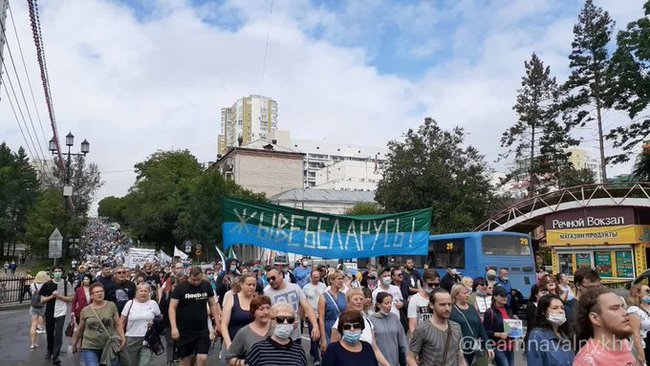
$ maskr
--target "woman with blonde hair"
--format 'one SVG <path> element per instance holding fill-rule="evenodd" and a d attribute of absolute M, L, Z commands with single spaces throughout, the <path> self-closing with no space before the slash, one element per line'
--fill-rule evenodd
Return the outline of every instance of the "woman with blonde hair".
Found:
<path fill-rule="evenodd" d="M 650 358 L 649 348 L 646 342 L 646 338 L 650 329 L 650 287 L 647 285 L 639 283 L 631 288 L 627 300 L 627 311 L 630 315 L 630 322 L 632 327 L 633 333 L 632 335 L 635 349 L 639 350 L 643 350 L 643 352 L 638 352 L 640 361 L 647 362 Z"/>
<path fill-rule="evenodd" d="M 254 315 L 250 310 L 251 301 L 256 295 L 256 289 L 257 281 L 255 277 L 252 273 L 246 273 L 238 277 L 237 281 L 233 280 L 233 292 L 237 286 L 238 291 L 225 299 L 223 305 L 221 327 L 221 333 L 223 338 L 223 342 L 226 350 L 229 348 L 235 336 L 240 329 L 254 321 Z"/>
<path fill-rule="evenodd" d="M 346 309 L 347 305 L 346 296 L 342 290 L 344 275 L 342 271 L 336 271 L 327 277 L 331 286 L 319 297 L 318 304 L 319 323 L 321 335 L 321 347 L 324 351 L 330 342 L 332 326 L 338 318 Z"/>
<path fill-rule="evenodd" d="M 32 299 L 29 311 L 31 318 L 30 333 L 31 343 L 30 348 L 33 349 L 40 346 L 36 343 L 37 326 L 40 324 L 40 328 L 44 328 L 45 305 L 39 300 L 40 298 L 39 292 L 44 283 L 48 282 L 50 279 L 46 271 L 39 271 L 35 277 L 30 289 L 32 294 Z"/>

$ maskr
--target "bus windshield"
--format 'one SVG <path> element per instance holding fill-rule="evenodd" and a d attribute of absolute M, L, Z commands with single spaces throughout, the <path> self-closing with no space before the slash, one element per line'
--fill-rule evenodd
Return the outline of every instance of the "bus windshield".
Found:
<path fill-rule="evenodd" d="M 531 246 L 528 238 L 524 237 L 510 236 L 496 236 L 492 235 L 488 236 L 487 235 L 482 237 L 482 249 L 483 255 L 490 256 L 528 256 L 532 254 Z"/>

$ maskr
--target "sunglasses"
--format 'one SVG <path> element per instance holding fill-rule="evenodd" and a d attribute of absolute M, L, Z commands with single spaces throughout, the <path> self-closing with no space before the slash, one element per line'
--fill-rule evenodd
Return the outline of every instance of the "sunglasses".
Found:
<path fill-rule="evenodd" d="M 357 329 L 361 329 L 361 323 L 357 322 L 353 323 L 347 323 L 343 324 L 343 330 L 348 330 L 346 331 Z"/>
<path fill-rule="evenodd" d="M 485 282 L 481 282 L 481 283 L 476 284 L 479 286 L 485 286 L 489 285 Z"/>
<path fill-rule="evenodd" d="M 119 274 L 124 274 L 127 272 L 123 271 L 117 271 L 114 273 Z"/>
<path fill-rule="evenodd" d="M 276 316 L 275 319 L 276 323 L 279 324 L 286 324 L 284 323 L 293 324 L 295 321 L 295 317 L 291 316 L 291 317 L 280 316 Z"/>
<path fill-rule="evenodd" d="M 437 287 L 441 284 L 439 283 L 427 282 L 427 286 L 432 287 Z"/>
<path fill-rule="evenodd" d="M 267 279 L 270 283 L 271 282 L 276 280 L 276 276 L 268 276 Z"/>

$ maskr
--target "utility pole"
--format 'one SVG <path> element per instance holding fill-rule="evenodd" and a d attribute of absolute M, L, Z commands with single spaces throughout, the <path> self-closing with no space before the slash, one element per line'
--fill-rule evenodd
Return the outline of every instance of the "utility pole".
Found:
<path fill-rule="evenodd" d="M 0 77 L 3 72 L 2 67 L 4 58 L 3 54 L 4 50 L 4 46 L 6 42 L 6 20 L 7 10 L 9 5 L 8 0 L 0 0 Z M 0 84 L 3 82 L 0 80 Z"/>

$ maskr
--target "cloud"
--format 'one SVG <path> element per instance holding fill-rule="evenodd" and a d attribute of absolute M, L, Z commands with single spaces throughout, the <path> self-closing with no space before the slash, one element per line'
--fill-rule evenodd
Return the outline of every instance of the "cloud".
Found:
<path fill-rule="evenodd" d="M 323 2 L 318 4 L 305 0 L 275 1 L 272 16 L 269 1 L 230 0 L 198 3 L 179 0 L 124 2 L 101 0 L 64 0 L 43 3 L 41 17 L 49 72 L 60 133 L 73 132 L 80 142 L 86 137 L 91 144 L 90 160 L 98 163 L 106 183 L 97 197 L 125 194 L 136 176 L 128 170 L 158 149 L 189 148 L 203 163 L 216 159 L 216 140 L 220 126 L 220 110 L 242 96 L 259 93 L 275 98 L 279 104 L 279 128 L 291 130 L 292 137 L 380 146 L 420 123 L 425 116 L 433 116 L 445 127 L 461 125 L 469 132 L 468 142 L 475 145 L 492 160 L 497 156 L 500 134 L 517 118 L 511 110 L 525 62 L 535 50 L 562 80 L 566 73 L 572 26 L 582 3 L 516 1 L 480 3 L 468 1 L 403 3 L 384 1 Z M 25 3 L 11 3 L 39 105 L 44 107 Z M 23 143 L 5 97 L 0 102 L 0 133 L 14 148 Z M 611 15 L 620 16 L 619 26 L 641 14 L 641 0 L 635 0 L 636 7 L 608 2 Z M 267 34 L 269 42 L 262 87 Z"/>

